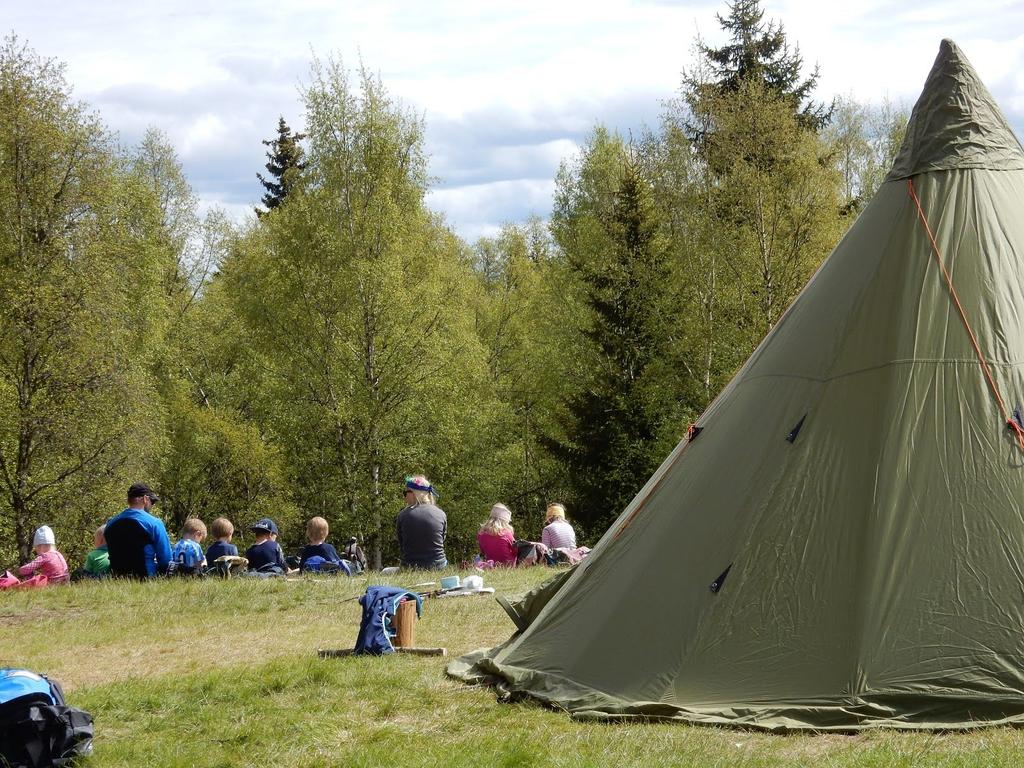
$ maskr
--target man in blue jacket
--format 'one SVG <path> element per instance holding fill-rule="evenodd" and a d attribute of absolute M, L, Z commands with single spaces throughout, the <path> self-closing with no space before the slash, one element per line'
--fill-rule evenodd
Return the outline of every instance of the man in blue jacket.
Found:
<path fill-rule="evenodd" d="M 107 522 L 105 530 L 112 575 L 131 576 L 147 578 L 166 571 L 171 559 L 171 545 L 164 523 L 149 511 L 160 498 L 146 484 L 138 483 L 128 488 L 127 497 L 128 507 Z"/>

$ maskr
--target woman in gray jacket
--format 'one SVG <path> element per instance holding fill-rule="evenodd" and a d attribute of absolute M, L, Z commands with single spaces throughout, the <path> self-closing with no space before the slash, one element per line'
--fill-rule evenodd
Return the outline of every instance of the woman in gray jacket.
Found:
<path fill-rule="evenodd" d="M 437 492 L 424 475 L 412 475 L 405 478 L 404 498 L 406 505 L 399 513 L 396 520 L 397 534 L 401 555 L 401 566 L 424 569 L 441 569 L 447 567 L 448 563 L 444 549 L 445 544 L 447 521 L 445 512 L 436 505 Z"/>

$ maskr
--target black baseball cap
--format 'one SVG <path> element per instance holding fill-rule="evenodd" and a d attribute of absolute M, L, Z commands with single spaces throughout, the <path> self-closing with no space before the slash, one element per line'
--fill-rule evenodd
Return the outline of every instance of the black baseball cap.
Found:
<path fill-rule="evenodd" d="M 147 485 L 143 483 L 137 483 L 130 486 L 127 492 L 127 498 L 131 499 L 134 498 L 149 497 L 153 503 L 159 501 L 159 496 Z"/>

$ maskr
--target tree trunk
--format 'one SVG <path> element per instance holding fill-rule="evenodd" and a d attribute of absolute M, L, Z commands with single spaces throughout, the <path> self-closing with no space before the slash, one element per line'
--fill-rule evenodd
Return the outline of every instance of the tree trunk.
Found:
<path fill-rule="evenodd" d="M 706 343 L 703 377 L 704 401 L 702 409 L 706 408 L 711 401 L 713 395 L 712 390 L 712 373 L 715 332 L 715 292 L 717 287 L 715 265 L 712 259 L 710 274 L 710 288 L 705 301 Z"/>
<path fill-rule="evenodd" d="M 19 495 L 15 494 L 12 499 L 12 505 L 14 513 L 15 535 L 19 558 L 21 563 L 25 563 L 30 559 L 31 549 L 31 543 L 30 532 L 27 527 L 28 519 L 28 510 L 23 498 Z"/>
<path fill-rule="evenodd" d="M 383 565 L 382 558 L 382 529 L 380 489 L 380 469 L 376 447 L 373 447 L 371 474 L 372 483 L 371 512 L 372 523 L 376 533 L 373 551 L 373 569 L 380 571 Z"/>
<path fill-rule="evenodd" d="M 381 455 L 380 436 L 377 423 L 377 416 L 385 412 L 381 406 L 380 375 L 377 369 L 377 349 L 376 332 L 378 316 L 373 298 L 364 294 L 362 299 L 363 313 L 363 341 L 364 363 L 363 372 L 370 394 L 371 407 L 369 411 L 370 422 L 368 436 L 368 450 L 371 481 L 370 514 L 373 539 L 372 559 L 374 570 L 380 570 L 383 565 L 382 553 L 383 549 L 382 540 L 383 534 L 380 489 L 380 467 Z"/>
<path fill-rule="evenodd" d="M 30 406 L 30 398 L 24 393 L 21 397 L 22 411 L 15 470 L 15 490 L 12 501 L 16 523 L 16 538 L 20 558 L 24 563 L 29 559 L 31 552 L 31 532 L 28 527 L 30 510 L 27 502 L 31 463 L 33 432 L 28 420 L 30 416 L 26 412 Z"/>

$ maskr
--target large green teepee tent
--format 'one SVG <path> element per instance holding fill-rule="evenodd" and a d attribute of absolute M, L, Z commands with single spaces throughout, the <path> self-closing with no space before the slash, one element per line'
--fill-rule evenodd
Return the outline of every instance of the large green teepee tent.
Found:
<path fill-rule="evenodd" d="M 588 560 L 532 604 L 544 607 L 507 644 L 453 661 L 448 673 L 469 681 L 488 681 L 515 695 L 527 695 L 585 717 L 642 717 L 776 729 L 957 728 L 1024 721 L 1024 440 L 1020 428 L 1024 406 L 1024 151 L 986 88 L 955 44 L 943 41 L 893 169 L 862 215 L 769 336 L 609 530 Z"/>

